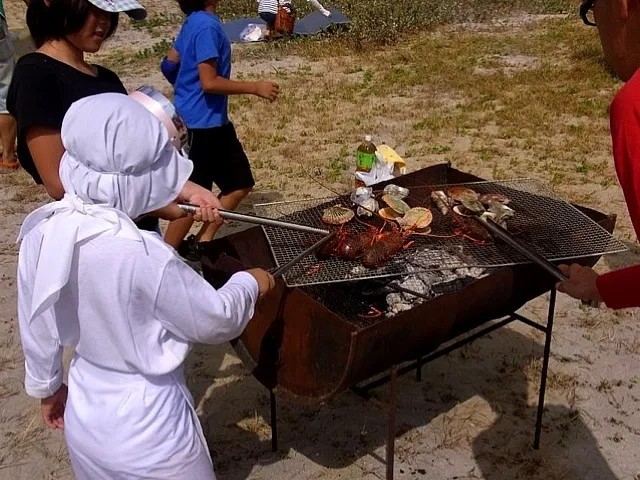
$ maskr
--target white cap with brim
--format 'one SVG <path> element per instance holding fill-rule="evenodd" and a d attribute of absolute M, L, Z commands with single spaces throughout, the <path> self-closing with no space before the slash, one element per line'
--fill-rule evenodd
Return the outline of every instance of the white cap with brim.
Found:
<path fill-rule="evenodd" d="M 147 15 L 146 9 L 140 4 L 134 0 L 89 0 L 90 3 L 101 10 L 112 13 L 118 13 L 122 12 L 125 13 L 134 20 L 144 20 Z"/>

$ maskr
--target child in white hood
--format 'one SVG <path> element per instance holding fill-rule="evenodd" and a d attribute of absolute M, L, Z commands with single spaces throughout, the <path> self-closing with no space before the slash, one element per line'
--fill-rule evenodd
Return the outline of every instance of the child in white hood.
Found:
<path fill-rule="evenodd" d="M 27 217 L 20 233 L 21 245 L 18 264 L 18 299 L 20 332 L 25 359 L 25 388 L 29 395 L 40 399 L 43 418 L 48 427 L 64 429 L 74 475 L 77 480 L 176 479 L 215 480 L 211 458 L 183 376 L 183 363 L 193 342 L 220 344 L 239 336 L 252 316 L 257 298 L 274 287 L 273 277 L 260 269 L 237 273 L 217 291 L 178 258 L 156 233 L 138 230 L 131 219 L 166 206 L 177 200 L 194 167 L 173 148 L 163 125 L 143 107 L 125 95 L 108 93 L 86 98 L 74 103 L 64 118 L 61 134 L 66 151 L 59 167 L 65 198 L 41 207 Z M 63 383 L 62 347 L 73 347 L 76 352 L 70 367 L 68 389 Z M 202 209 L 201 218 L 209 222 L 220 217 L 210 209 Z"/>

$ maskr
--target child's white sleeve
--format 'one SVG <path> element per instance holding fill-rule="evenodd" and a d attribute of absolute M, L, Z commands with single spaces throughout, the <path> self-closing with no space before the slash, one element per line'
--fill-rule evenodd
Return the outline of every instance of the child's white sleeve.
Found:
<path fill-rule="evenodd" d="M 257 282 L 253 276 L 245 272 L 236 273 L 222 288 L 216 290 L 191 268 L 176 258 L 169 261 L 164 270 L 155 305 L 156 317 L 167 330 L 186 341 L 209 344 L 224 343 L 240 336 L 253 314 L 259 291 Z"/>
<path fill-rule="evenodd" d="M 61 387 L 63 380 L 63 368 L 62 359 L 63 349 L 60 343 L 53 311 L 50 309 L 39 315 L 28 322 L 29 313 L 26 307 L 30 302 L 19 302 L 18 318 L 21 342 L 25 360 L 25 390 L 28 395 L 39 399 L 46 398 L 52 395 Z M 28 284 L 20 270 L 18 276 L 18 296 L 30 299 Z"/>

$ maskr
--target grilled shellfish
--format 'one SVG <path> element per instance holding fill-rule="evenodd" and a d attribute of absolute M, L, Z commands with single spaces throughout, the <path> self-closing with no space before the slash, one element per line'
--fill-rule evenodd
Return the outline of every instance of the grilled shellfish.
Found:
<path fill-rule="evenodd" d="M 339 205 L 335 205 L 328 208 L 323 211 L 322 218 L 322 222 L 332 225 L 341 225 L 346 223 L 353 219 L 355 215 L 351 209 Z"/>
<path fill-rule="evenodd" d="M 504 228 L 507 228 L 507 220 L 513 218 L 515 213 L 513 209 L 499 202 L 495 201 L 490 203 L 488 210 L 484 215 L 492 219 L 496 223 Z"/>
<path fill-rule="evenodd" d="M 402 215 L 406 214 L 410 209 L 411 207 L 400 198 L 396 196 L 392 195 L 385 195 L 381 198 L 386 204 L 396 212 Z"/>
<path fill-rule="evenodd" d="M 479 200 L 479 194 L 473 190 L 466 187 L 454 186 L 445 190 L 446 195 L 455 202 L 461 203 L 465 208 L 475 213 L 483 213 L 485 210 L 483 205 Z"/>
<path fill-rule="evenodd" d="M 384 194 L 393 196 L 402 199 L 406 198 L 409 194 L 409 189 L 392 184 L 388 184 L 383 190 Z"/>
<path fill-rule="evenodd" d="M 431 194 L 431 198 L 437 207 L 441 214 L 445 216 L 449 213 L 451 208 L 450 204 L 449 199 L 446 194 L 442 191 L 433 191 Z"/>
<path fill-rule="evenodd" d="M 421 207 L 413 207 L 404 216 L 396 220 L 399 225 L 404 229 L 414 229 L 419 230 L 426 229 L 431 223 L 433 219 L 433 215 L 429 209 Z"/>
<path fill-rule="evenodd" d="M 398 213 L 390 207 L 386 207 L 379 210 L 378 213 L 383 219 L 390 220 L 395 220 L 401 217 L 402 215 Z"/>
<path fill-rule="evenodd" d="M 486 193 L 488 194 L 483 194 L 479 196 L 479 201 L 484 205 L 488 207 L 491 205 L 489 204 L 496 202 L 501 204 L 506 205 L 510 202 L 510 199 L 504 195 L 496 193 Z"/>
<path fill-rule="evenodd" d="M 357 209 L 357 216 L 364 216 L 369 217 L 373 215 L 373 213 L 377 211 L 379 206 L 377 201 L 373 198 L 370 198 L 360 203 Z"/>

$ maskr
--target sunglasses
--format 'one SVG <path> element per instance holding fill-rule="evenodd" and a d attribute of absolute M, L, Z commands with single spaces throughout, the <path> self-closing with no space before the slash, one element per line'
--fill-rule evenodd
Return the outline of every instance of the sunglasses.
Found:
<path fill-rule="evenodd" d="M 588 17 L 593 17 L 593 13 L 592 11 L 593 7 L 597 0 L 583 0 L 579 10 L 581 18 L 586 25 L 591 26 L 596 26 L 595 22 Z"/>

